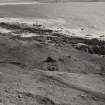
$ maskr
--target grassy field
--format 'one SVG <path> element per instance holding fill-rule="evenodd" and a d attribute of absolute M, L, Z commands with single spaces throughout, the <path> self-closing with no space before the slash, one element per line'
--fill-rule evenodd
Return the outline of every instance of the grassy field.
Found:
<path fill-rule="evenodd" d="M 68 37 L 66 35 L 57 33 L 51 30 L 40 28 L 42 27 L 37 25 L 32 26 L 21 23 L 16 24 L 7 23 L 3 20 L 0 24 L 1 29 L 0 32 L 0 104 L 3 105 L 105 105 L 105 57 L 102 55 L 105 55 L 105 42 L 100 43 L 98 40 L 86 40 L 78 38 Z M 22 34 L 27 35 L 34 34 L 34 36 L 28 37 L 23 37 Z M 12 31 L 9 33 L 3 33 L 3 29 Z M 85 46 L 78 47 L 79 43 L 86 43 Z M 103 54 L 102 51 L 103 48 Z M 104 45 L 102 46 L 99 45 Z"/>

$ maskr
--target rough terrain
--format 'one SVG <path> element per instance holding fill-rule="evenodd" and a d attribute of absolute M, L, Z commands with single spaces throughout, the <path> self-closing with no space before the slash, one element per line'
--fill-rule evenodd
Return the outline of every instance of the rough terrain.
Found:
<path fill-rule="evenodd" d="M 4 21 L 0 22 L 0 105 L 105 105 L 105 56 L 104 58 L 105 52 L 105 41 L 100 41 L 97 39 L 88 39 L 77 37 L 72 37 L 54 30 L 49 29 L 42 25 L 38 24 L 32 24 L 17 22 L 12 22 L 14 23 Z"/>

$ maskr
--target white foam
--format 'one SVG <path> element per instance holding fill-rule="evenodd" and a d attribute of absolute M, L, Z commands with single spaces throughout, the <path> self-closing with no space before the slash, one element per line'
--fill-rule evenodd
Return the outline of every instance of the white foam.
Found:
<path fill-rule="evenodd" d="M 37 34 L 29 33 L 23 33 L 19 36 L 24 37 L 28 37 L 26 38 L 34 36 L 39 36 Z"/>
<path fill-rule="evenodd" d="M 0 33 L 8 33 L 12 31 L 4 28 L 0 28 Z"/>
<path fill-rule="evenodd" d="M 56 23 L 56 24 L 59 23 L 65 24 L 66 22 L 63 18 L 53 19 L 39 19 L 41 18 L 37 19 L 39 18 L 33 18 L 35 19 L 31 18 L 33 19 L 27 18 L 0 18 L 0 22 L 4 22 L 2 21 L 7 22 L 12 22 L 13 24 L 13 22 L 26 23 L 31 23 L 29 24 L 38 23 L 36 24 L 41 23 L 51 24 Z"/>
<path fill-rule="evenodd" d="M 105 40 L 105 30 L 99 30 L 101 31 L 96 30 L 92 31 L 85 29 L 87 30 L 81 30 L 81 28 L 73 29 L 68 28 L 64 27 L 64 24 L 66 24 L 66 21 L 65 20 L 61 18 L 57 19 L 40 19 L 34 18 L 36 19 L 24 18 L 0 18 L 0 22 L 4 22 L 12 24 L 20 23 L 18 24 L 24 23 L 30 26 L 34 25 L 33 24 L 37 25 L 41 25 L 45 27 L 42 28 L 48 29 L 52 29 L 50 30 L 57 31 L 59 33 L 65 34 L 65 35 L 69 36 L 73 36 L 86 38 L 93 39 L 91 38 L 96 38 L 100 40 Z M 28 37 L 35 36 L 35 34 L 29 33 L 24 33 L 20 36 L 23 37 Z M 10 32 L 10 30 L 4 29 L 0 29 L 1 32 L 6 33 Z"/>

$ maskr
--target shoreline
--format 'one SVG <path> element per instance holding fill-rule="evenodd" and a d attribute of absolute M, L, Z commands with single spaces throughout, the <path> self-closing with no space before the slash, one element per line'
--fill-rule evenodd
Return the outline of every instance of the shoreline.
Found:
<path fill-rule="evenodd" d="M 66 28 L 66 20 L 60 18 L 56 19 L 48 19 L 34 18 L 30 19 L 32 18 L 7 18 L 3 17 L 5 18 L 0 18 L 0 23 L 4 23 L 3 22 L 7 24 L 18 25 L 25 24 L 29 27 L 34 28 L 33 24 L 36 25 L 41 25 L 42 27 L 42 29 L 48 29 L 54 31 L 52 32 L 56 32 L 60 34 L 64 34 L 65 36 L 72 37 L 77 37 L 81 38 L 90 39 L 90 40 L 92 39 L 96 39 L 100 41 L 105 41 L 105 30 L 97 31 L 96 29 L 95 31 L 85 30 L 86 26 L 82 31 L 81 27 L 79 28 Z M 1 26 L 0 27 L 3 29 Z"/>

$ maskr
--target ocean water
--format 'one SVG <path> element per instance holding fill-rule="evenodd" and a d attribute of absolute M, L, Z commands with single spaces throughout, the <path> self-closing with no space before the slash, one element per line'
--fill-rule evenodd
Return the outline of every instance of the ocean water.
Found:
<path fill-rule="evenodd" d="M 61 3 L 55 4 L 57 3 L 51 4 L 38 4 L 32 5 L 34 4 L 18 5 L 8 5 L 0 6 L 0 17 L 20 17 L 27 18 L 25 17 L 35 18 L 33 17 L 42 18 L 46 18 L 44 19 L 51 18 L 55 18 L 53 19 L 60 18 L 65 19 L 67 22 L 66 26 L 71 27 L 87 27 L 92 28 L 101 29 L 105 27 L 105 3 L 88 3 L 80 3 L 82 2 L 75 3 L 71 2 L 73 3 Z"/>

